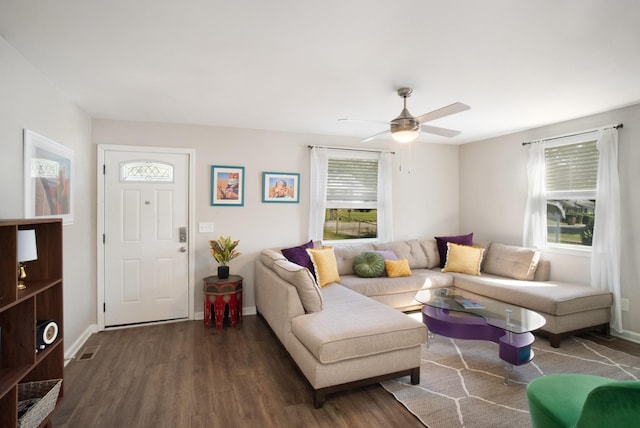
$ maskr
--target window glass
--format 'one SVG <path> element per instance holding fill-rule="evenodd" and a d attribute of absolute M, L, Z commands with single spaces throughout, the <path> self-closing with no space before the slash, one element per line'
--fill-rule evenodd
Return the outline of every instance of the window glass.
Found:
<path fill-rule="evenodd" d="M 595 214 L 595 199 L 573 199 L 551 200 L 547 199 L 547 242 L 555 244 L 580 245 L 591 246 L 593 235 L 593 229 Z"/>
<path fill-rule="evenodd" d="M 122 182 L 156 182 L 173 183 L 174 179 L 174 166 L 170 164 L 154 161 L 136 160 L 127 162 L 121 163 L 120 168 L 120 178 Z"/>
<path fill-rule="evenodd" d="M 545 166 L 547 213 L 547 244 L 590 247 L 592 243 L 593 229 L 595 217 L 598 159 L 598 152 L 595 141 L 586 141 L 572 144 L 556 145 L 545 148 Z"/>
<path fill-rule="evenodd" d="M 355 209 L 333 208 L 328 208 L 326 212 L 324 226 L 323 239 L 328 240 L 360 239 L 367 238 L 377 238 L 377 209 Z"/>

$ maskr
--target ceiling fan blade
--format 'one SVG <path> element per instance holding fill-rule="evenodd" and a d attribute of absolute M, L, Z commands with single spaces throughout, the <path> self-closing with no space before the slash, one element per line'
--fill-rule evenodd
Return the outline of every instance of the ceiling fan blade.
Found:
<path fill-rule="evenodd" d="M 415 118 L 419 123 L 423 123 L 444 117 L 453 114 L 468 110 L 470 109 L 470 106 L 459 102 L 457 102 L 452 104 L 430 112 L 422 115 Z"/>
<path fill-rule="evenodd" d="M 389 126 L 389 122 L 375 120 L 357 119 L 340 118 L 338 121 L 343 122 L 351 122 L 370 123 L 381 124 L 387 126 Z"/>
<path fill-rule="evenodd" d="M 365 143 L 370 141 L 380 136 L 390 133 L 390 129 L 386 130 L 368 137 L 362 140 L 361 143 Z"/>
<path fill-rule="evenodd" d="M 421 125 L 421 131 L 427 133 L 433 134 L 446 137 L 454 137 L 460 134 L 460 131 L 444 128 L 431 126 L 427 125 Z"/>

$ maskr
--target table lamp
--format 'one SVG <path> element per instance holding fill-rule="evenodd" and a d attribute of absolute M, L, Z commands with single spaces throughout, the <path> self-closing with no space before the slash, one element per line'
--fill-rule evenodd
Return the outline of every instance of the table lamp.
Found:
<path fill-rule="evenodd" d="M 37 260 L 37 251 L 35 229 L 30 229 L 28 230 L 18 230 L 18 246 L 17 244 L 19 266 L 17 287 L 22 290 L 26 288 L 25 281 L 27 275 L 25 270 L 25 266 L 23 262 Z"/>

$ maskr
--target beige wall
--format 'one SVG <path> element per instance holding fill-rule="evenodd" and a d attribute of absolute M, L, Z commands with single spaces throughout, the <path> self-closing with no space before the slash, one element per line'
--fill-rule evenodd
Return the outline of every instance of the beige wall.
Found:
<path fill-rule="evenodd" d="M 509 135 L 467 144 L 460 147 L 460 232 L 473 231 L 480 238 L 518 245 L 522 244 L 522 231 L 527 189 L 527 177 L 526 173 L 527 149 L 520 144 L 524 141 L 528 141 L 565 134 L 611 124 L 624 123 L 624 128 L 619 131 L 619 169 L 621 189 L 622 231 L 621 283 L 622 297 L 629 299 L 630 311 L 623 313 L 623 326 L 627 331 L 624 336 L 640 341 L 640 257 L 640 248 L 638 244 L 640 236 L 640 194 L 636 187 L 640 182 L 640 170 L 637 165 L 640 158 L 640 104 L 612 111 Z M 543 257 L 552 261 L 551 279 L 590 284 L 590 257 L 548 252 Z"/>
<path fill-rule="evenodd" d="M 268 247 L 297 245 L 307 241 L 309 198 L 309 145 L 341 146 L 359 144 L 357 140 L 348 138 L 227 128 L 102 120 L 93 120 L 93 144 L 106 144 L 193 148 L 196 153 L 195 222 L 215 222 L 214 234 L 196 233 L 196 251 L 194 312 L 202 312 L 201 279 L 216 272 L 217 265 L 209 254 L 207 240 L 223 235 L 241 240 L 239 250 L 243 255 L 230 263 L 231 272 L 244 276 L 244 308 L 249 311 L 254 311 L 253 262 L 261 250 Z M 392 144 L 386 147 L 396 150 L 393 187 L 395 235 L 397 239 L 413 237 L 430 237 L 436 234 L 457 232 L 458 218 L 458 147 L 416 143 L 410 150 Z M 210 173 L 212 165 L 244 166 L 245 170 L 245 206 L 230 207 L 210 206 Z M 262 203 L 262 174 L 264 172 L 300 172 L 300 204 L 284 204 Z M 384 143 L 378 143 L 377 148 L 384 148 Z"/>
<path fill-rule="evenodd" d="M 62 94 L 0 36 L 0 117 L 0 213 L 1 219 L 20 218 L 24 217 L 23 180 L 23 130 L 26 128 L 53 140 L 75 151 L 75 223 L 63 227 L 64 243 L 64 299 L 65 309 L 64 322 L 65 350 L 69 348 L 96 320 L 96 295 L 95 206 L 94 199 L 95 181 L 94 154 L 91 142 L 91 118 Z"/>

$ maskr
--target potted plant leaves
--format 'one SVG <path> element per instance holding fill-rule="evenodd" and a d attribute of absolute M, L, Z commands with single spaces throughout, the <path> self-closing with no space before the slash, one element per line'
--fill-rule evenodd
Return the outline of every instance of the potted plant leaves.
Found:
<path fill-rule="evenodd" d="M 226 237 L 221 236 L 216 240 L 209 240 L 210 252 L 219 265 L 218 268 L 218 277 L 221 279 L 225 279 L 229 277 L 229 269 L 228 262 L 242 254 L 235 250 L 239 243 L 239 240 L 232 240 L 230 236 Z"/>

